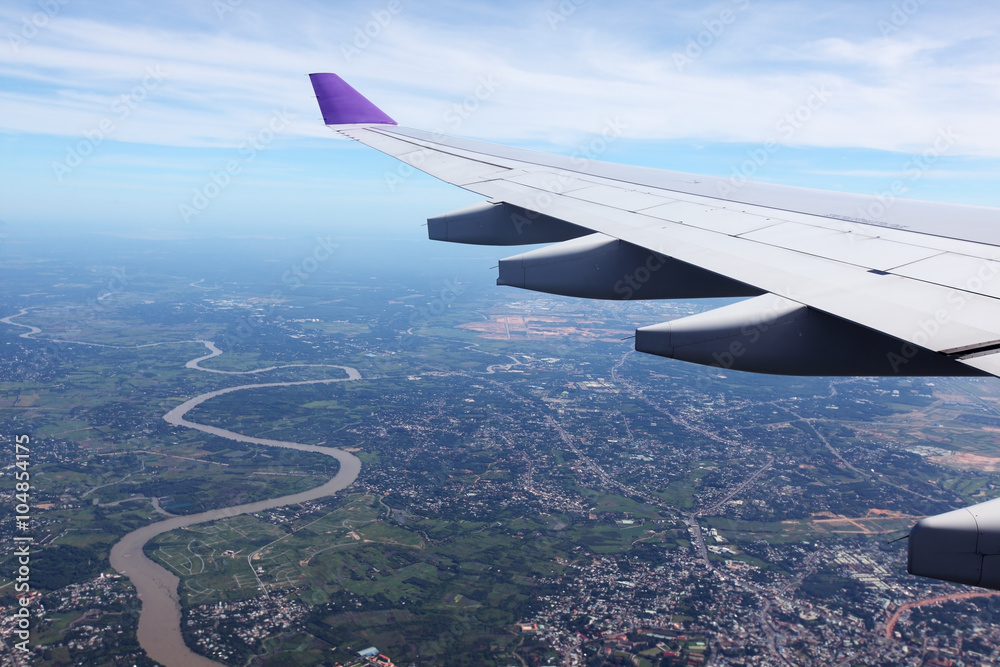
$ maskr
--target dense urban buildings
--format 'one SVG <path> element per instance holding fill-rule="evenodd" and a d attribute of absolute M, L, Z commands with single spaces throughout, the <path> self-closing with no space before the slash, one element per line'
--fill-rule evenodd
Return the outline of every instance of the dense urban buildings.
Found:
<path fill-rule="evenodd" d="M 162 416 L 194 396 L 230 387 L 247 387 L 212 397 L 185 413 L 190 422 L 262 439 L 341 449 L 361 459 L 358 477 L 341 492 L 165 531 L 146 542 L 143 552 L 179 578 L 180 633 L 189 648 L 223 664 L 586 665 L 976 664 L 1000 660 L 999 601 L 991 592 L 914 578 L 905 573 L 905 541 L 897 541 L 919 517 L 993 497 L 1000 482 L 1000 385 L 988 379 L 808 379 L 755 376 L 637 356 L 625 340 L 634 327 L 707 307 L 696 302 L 614 305 L 576 301 L 486 287 L 476 257 L 434 272 L 390 259 L 360 274 L 347 257 L 318 270 L 297 289 L 280 278 L 316 241 L 290 242 L 223 241 L 193 260 L 186 242 L 117 241 L 79 256 L 70 244 L 36 263 L 24 248 L 17 280 L 4 285 L 6 310 L 0 329 L 0 391 L 5 436 L 30 435 L 30 526 L 17 528 L 14 448 L 1 461 L 0 630 L 9 664 L 153 664 L 137 638 L 140 601 L 131 583 L 110 567 L 109 551 L 127 532 L 170 516 L 187 516 L 308 491 L 341 473 L 341 464 L 320 453 L 255 444 L 168 423 Z M 16 535 L 31 536 L 30 643 L 17 651 Z M 101 282 L 123 266 L 128 282 L 111 292 Z M 361 379 L 333 383 L 346 372 L 330 366 L 356 368 Z"/>

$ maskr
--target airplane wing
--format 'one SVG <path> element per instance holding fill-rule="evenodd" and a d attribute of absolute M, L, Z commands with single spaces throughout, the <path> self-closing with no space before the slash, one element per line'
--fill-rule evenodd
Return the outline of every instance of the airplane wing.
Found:
<path fill-rule="evenodd" d="M 500 260 L 498 284 L 578 297 L 623 300 L 740 296 L 748 299 L 715 310 L 637 329 L 634 347 L 639 351 L 728 369 L 796 375 L 1000 376 L 1000 209 L 901 200 L 893 195 L 866 196 L 746 182 L 598 162 L 581 156 L 550 155 L 402 127 L 335 74 L 310 74 L 325 123 L 334 130 L 446 182 L 485 197 L 482 204 L 428 219 L 429 237 L 439 240 L 490 245 L 551 244 Z M 910 572 L 1000 589 L 1000 504 L 988 511 L 998 529 L 990 545 L 978 536 L 989 521 L 945 520 L 955 512 L 922 521 L 910 535 Z M 973 537 L 971 547 L 948 532 Z M 967 558 L 954 574 L 955 553 Z"/>

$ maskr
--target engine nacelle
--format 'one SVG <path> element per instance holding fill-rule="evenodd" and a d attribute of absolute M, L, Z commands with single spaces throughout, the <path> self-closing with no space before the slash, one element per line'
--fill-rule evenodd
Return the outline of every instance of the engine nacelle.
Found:
<path fill-rule="evenodd" d="M 612 300 L 704 298 L 712 297 L 760 295 L 761 291 L 748 285 L 600 233 L 596 233 L 500 260 L 497 284 L 568 296 Z"/>
<path fill-rule="evenodd" d="M 638 351 L 721 368 L 762 373 L 807 376 L 980 376 L 986 374 L 939 353 L 919 347 L 773 294 L 767 294 L 707 312 L 673 321 L 637 329 L 634 348 Z"/>
<path fill-rule="evenodd" d="M 969 507 L 925 518 L 920 521 L 911 529 L 908 540 L 908 572 L 915 575 L 997 590 L 1000 590 L 1000 498 Z"/>
<path fill-rule="evenodd" d="M 590 234 L 585 228 L 556 218 L 501 202 L 485 202 L 427 219 L 429 239 L 458 243 L 501 246 L 559 242 Z"/>

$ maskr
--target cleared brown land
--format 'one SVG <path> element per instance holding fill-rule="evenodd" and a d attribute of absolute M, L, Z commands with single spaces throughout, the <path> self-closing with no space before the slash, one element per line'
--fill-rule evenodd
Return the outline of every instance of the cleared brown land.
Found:
<path fill-rule="evenodd" d="M 849 517 L 826 512 L 817 514 L 808 522 L 814 529 L 837 533 L 885 534 L 895 532 L 899 529 L 898 525 L 884 525 L 888 522 L 920 520 L 924 516 L 907 515 L 895 511 L 880 509 L 872 509 L 867 512 L 865 516 L 859 517 Z"/>
<path fill-rule="evenodd" d="M 957 452 L 949 456 L 938 456 L 928 457 L 929 460 L 940 465 L 954 468 L 979 470 L 989 472 L 995 472 L 1000 471 L 1000 458 L 984 456 L 980 455 L 962 452 Z"/>
<path fill-rule="evenodd" d="M 508 340 L 521 340 L 530 338 L 557 337 L 574 337 L 610 340 L 616 340 L 635 333 L 629 330 L 601 328 L 602 322 L 589 321 L 597 326 L 591 329 L 585 326 L 588 322 L 569 318 L 539 315 L 492 315 L 488 321 L 477 321 L 458 325 L 458 328 L 478 333 L 482 338 Z"/>

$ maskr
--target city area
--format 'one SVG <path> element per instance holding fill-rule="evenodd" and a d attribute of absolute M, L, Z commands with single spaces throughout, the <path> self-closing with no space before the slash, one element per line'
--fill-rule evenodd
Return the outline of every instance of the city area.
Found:
<path fill-rule="evenodd" d="M 188 650 L 223 665 L 942 665 L 981 664 L 1000 661 L 1000 601 L 992 592 L 913 577 L 905 572 L 907 530 L 920 517 L 995 497 L 1000 485 L 1000 384 L 988 379 L 785 378 L 724 371 L 636 354 L 627 339 L 636 328 L 718 305 L 700 302 L 609 304 L 558 298 L 489 285 L 488 261 L 474 255 L 431 267 L 389 258 L 361 270 L 349 251 L 296 283 L 282 280 L 320 241 L 219 241 L 200 251 L 186 243 L 119 240 L 80 253 L 77 246 L 23 250 L 5 290 L 0 332 L 0 392 L 6 448 L 0 462 L 0 637 L 8 665 L 154 665 L 140 619 L 151 599 L 137 595 L 134 568 L 114 568 L 116 546 L 140 527 L 163 524 L 133 551 L 176 578 L 180 619 L 157 630 Z M 30 438 L 30 524 L 17 524 L 15 435 Z M 17 596 L 17 537 L 31 539 L 29 605 Z M 31 639 L 15 649 L 25 624 Z"/>

